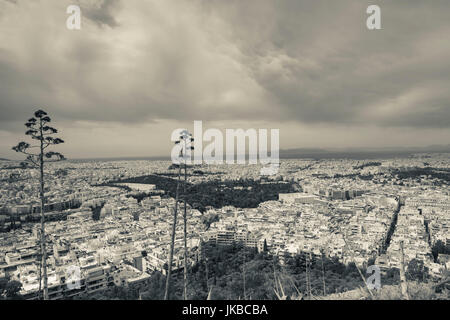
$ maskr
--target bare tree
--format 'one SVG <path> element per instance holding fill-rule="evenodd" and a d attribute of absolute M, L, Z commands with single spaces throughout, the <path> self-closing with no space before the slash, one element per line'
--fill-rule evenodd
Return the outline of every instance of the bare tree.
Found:
<path fill-rule="evenodd" d="M 32 139 L 39 142 L 35 145 L 31 145 L 26 142 L 21 142 L 16 146 L 12 148 L 15 151 L 27 155 L 25 162 L 33 168 L 39 169 L 39 190 L 41 205 L 40 255 L 41 257 L 39 272 L 39 294 L 41 291 L 41 266 L 43 273 L 43 296 L 44 300 L 48 300 L 47 257 L 46 246 L 45 223 L 45 185 L 44 164 L 48 162 L 53 162 L 65 160 L 65 157 L 59 153 L 46 150 L 51 146 L 65 143 L 62 139 L 54 137 L 58 130 L 48 125 L 52 121 L 44 110 L 39 110 L 34 113 L 34 117 L 30 118 L 25 125 L 28 130 L 24 133 Z M 37 152 L 33 152 L 33 149 L 37 149 Z"/>

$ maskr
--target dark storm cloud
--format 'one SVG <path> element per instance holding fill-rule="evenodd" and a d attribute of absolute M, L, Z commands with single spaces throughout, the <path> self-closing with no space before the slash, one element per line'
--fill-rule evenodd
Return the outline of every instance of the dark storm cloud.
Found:
<path fill-rule="evenodd" d="M 106 25 L 112 28 L 117 27 L 118 23 L 115 18 L 113 13 L 115 8 L 119 2 L 119 0 L 101 0 L 96 3 L 91 3 L 83 5 L 85 3 L 81 0 L 81 8 L 84 15 L 86 17 L 100 26 Z"/>
<path fill-rule="evenodd" d="M 234 37 L 247 58 L 247 64 L 258 83 L 275 97 L 282 118 L 310 122 L 347 123 L 374 123 L 380 125 L 397 126 L 448 127 L 450 117 L 449 94 L 444 88 L 450 84 L 449 43 L 438 39 L 445 39 L 449 31 L 450 3 L 446 1 L 424 2 L 381 2 L 383 31 L 368 31 L 365 27 L 365 11 L 368 1 L 284 1 L 280 4 L 269 1 L 258 1 L 258 9 L 251 0 L 244 5 L 239 1 L 205 1 L 205 5 L 211 10 L 224 12 L 224 19 L 230 22 Z M 397 100 L 407 106 L 389 103 L 390 110 L 385 110 L 385 103 Z M 407 95 L 407 101 L 402 102 Z"/>
<path fill-rule="evenodd" d="M 450 44 L 447 40 L 450 29 L 450 3 L 446 1 L 379 1 L 382 11 L 382 30 L 370 31 L 365 27 L 367 1 L 273 1 L 269 0 L 139 1 L 80 1 L 84 19 L 81 31 L 71 32 L 64 28 L 65 8 L 70 1 L 39 1 L 43 6 L 38 9 L 23 1 L 14 6 L 10 4 L 0 5 L 5 13 L 0 19 L 0 63 L 0 111 L 3 130 L 12 130 L 13 123 L 23 121 L 36 106 L 44 107 L 58 119 L 70 121 L 89 120 L 106 122 L 139 123 L 160 119 L 195 120 L 238 120 L 297 121 L 301 123 L 312 123 L 439 128 L 447 128 L 450 117 L 450 94 L 447 89 L 450 84 Z"/>

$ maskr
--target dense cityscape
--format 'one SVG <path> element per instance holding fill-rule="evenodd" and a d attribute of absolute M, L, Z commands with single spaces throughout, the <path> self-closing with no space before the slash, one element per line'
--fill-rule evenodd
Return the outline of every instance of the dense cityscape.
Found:
<path fill-rule="evenodd" d="M 395 270 L 400 269 L 403 258 L 409 274 L 420 272 L 421 282 L 440 282 L 450 267 L 449 154 L 419 154 L 410 157 L 378 160 L 320 159 L 282 160 L 278 174 L 270 176 L 260 176 L 261 165 L 202 165 L 189 168 L 187 204 L 187 234 L 189 282 L 198 282 L 194 271 L 208 260 L 208 249 L 241 246 L 249 252 L 238 271 L 240 281 L 256 273 L 241 267 L 251 264 L 255 254 L 270 256 L 277 264 L 272 273 L 289 265 L 289 260 L 303 255 L 310 264 L 315 259 L 328 259 L 336 264 L 345 266 L 354 265 L 362 269 L 372 264 L 379 266 L 383 273 L 381 280 L 395 285 Z M 49 164 L 46 171 L 46 204 L 45 208 L 48 258 L 48 289 L 50 299 L 84 299 L 104 297 L 117 298 L 162 298 L 154 282 L 165 278 L 170 244 L 170 232 L 175 201 L 174 189 L 178 170 L 168 161 L 133 160 L 125 161 L 68 161 Z M 39 225 L 40 209 L 37 170 L 21 167 L 20 162 L 2 161 L 0 171 L 0 277 L 21 283 L 13 294 L 25 299 L 37 299 L 39 292 Z M 325 287 L 312 293 L 308 284 L 315 275 L 309 272 L 304 281 L 295 280 L 302 296 L 340 293 L 365 285 L 356 273 L 352 280 L 357 284 L 334 287 L 324 274 L 316 276 Z M 181 223 L 177 225 L 172 270 L 176 278 L 184 269 L 183 251 L 183 227 Z M 192 286 L 191 298 L 205 299 L 209 291 L 214 298 L 217 272 L 211 264 L 210 277 L 203 275 L 207 292 L 200 293 Z M 80 271 L 78 287 L 70 285 L 73 267 Z M 244 292 L 234 292 L 235 298 L 253 298 Z M 274 295 L 264 294 L 258 298 L 277 299 Z M 273 279 L 267 279 L 266 285 L 276 287 Z M 300 272 L 307 273 L 309 268 L 303 265 Z M 236 252 L 233 260 L 243 259 Z M 288 268 L 291 275 L 297 272 Z"/>

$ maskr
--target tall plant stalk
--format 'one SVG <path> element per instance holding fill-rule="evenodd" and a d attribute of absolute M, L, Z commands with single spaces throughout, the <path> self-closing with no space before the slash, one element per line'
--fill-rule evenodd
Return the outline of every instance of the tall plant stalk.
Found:
<path fill-rule="evenodd" d="M 180 134 L 179 140 L 175 141 L 175 144 L 185 143 L 181 147 L 179 155 L 178 166 L 178 172 L 176 192 L 176 198 L 173 222 L 172 228 L 171 241 L 169 256 L 169 263 L 166 281 L 166 285 L 164 299 L 168 301 L 170 293 L 170 282 L 171 272 L 174 250 L 175 237 L 177 217 L 179 194 L 179 190 L 181 179 L 181 167 L 183 163 L 180 159 L 184 159 L 184 177 L 183 196 L 184 208 L 183 219 L 184 261 L 184 279 L 183 296 L 184 300 L 187 300 L 187 204 L 186 200 L 187 196 L 187 158 L 191 154 L 186 150 L 193 150 L 193 147 L 187 145 L 187 141 L 192 142 L 193 140 L 192 135 L 187 130 L 183 130 Z"/>
<path fill-rule="evenodd" d="M 48 300 L 47 254 L 46 247 L 45 220 L 45 185 L 44 164 L 47 162 L 54 162 L 66 159 L 62 154 L 55 152 L 48 152 L 44 151 L 50 146 L 65 143 L 62 139 L 53 137 L 58 131 L 54 128 L 48 125 L 52 121 L 44 110 L 39 110 L 34 113 L 34 117 L 30 118 L 25 125 L 28 129 L 25 134 L 29 136 L 34 140 L 38 140 L 40 144 L 34 145 L 25 142 L 21 142 L 16 146 L 12 148 L 15 151 L 27 155 L 25 162 L 32 167 L 39 170 L 39 187 L 40 209 L 41 218 L 40 225 L 40 252 L 39 275 L 39 296 L 41 295 L 42 287 L 41 283 L 43 277 L 43 299 Z M 39 149 L 39 153 L 32 153 L 33 148 Z"/>
<path fill-rule="evenodd" d="M 171 235 L 171 242 L 169 255 L 168 268 L 166 278 L 165 292 L 164 296 L 164 300 L 168 300 L 169 299 L 170 287 L 171 276 L 173 257 L 174 252 L 175 236 L 176 232 L 177 214 L 178 207 L 179 189 L 179 185 L 181 173 L 181 166 L 179 166 L 178 169 L 178 177 L 177 181 L 176 194 L 174 211 L 172 228 Z"/>
<path fill-rule="evenodd" d="M 184 196 L 184 211 L 183 215 L 184 239 L 184 300 L 187 300 L 187 206 L 186 201 L 187 193 L 186 195 L 187 175 L 187 167 L 186 160 L 185 158 L 184 167 L 184 188 L 183 192 Z M 186 139 L 185 141 L 185 149 L 186 147 Z"/>

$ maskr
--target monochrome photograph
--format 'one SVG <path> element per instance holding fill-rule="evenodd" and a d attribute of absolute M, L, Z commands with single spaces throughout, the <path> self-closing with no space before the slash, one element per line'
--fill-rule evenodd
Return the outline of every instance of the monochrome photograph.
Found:
<path fill-rule="evenodd" d="M 18 307 L 37 300 L 92 301 L 134 301 L 132 305 L 161 304 L 178 319 L 225 318 L 239 316 L 276 317 L 283 305 L 294 310 L 315 300 L 316 306 L 345 301 L 448 301 L 450 297 L 450 4 L 448 0 L 373 1 L 349 0 L 0 0 L 0 300 L 21 300 Z"/>

